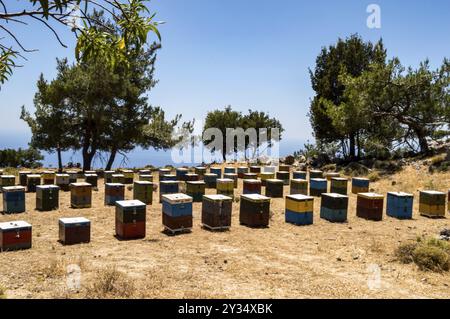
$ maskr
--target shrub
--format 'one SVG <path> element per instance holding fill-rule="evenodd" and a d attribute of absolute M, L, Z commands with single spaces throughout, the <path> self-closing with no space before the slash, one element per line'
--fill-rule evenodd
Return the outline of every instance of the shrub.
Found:
<path fill-rule="evenodd" d="M 130 278 L 125 274 L 117 270 L 116 267 L 112 267 L 104 269 L 98 271 L 91 285 L 87 287 L 86 292 L 87 298 L 99 299 L 114 298 L 129 298 L 133 296 L 135 289 L 134 284 Z"/>
<path fill-rule="evenodd" d="M 371 182 L 375 182 L 379 180 L 380 180 L 380 176 L 378 172 L 376 171 L 372 171 L 367 177 L 370 181 Z"/>
<path fill-rule="evenodd" d="M 39 161 L 43 159 L 43 157 L 39 151 L 33 148 L 23 149 L 19 148 L 18 150 L 8 149 L 0 150 L 0 167 L 11 167 L 16 168 L 20 167 L 35 168 L 42 166 L 42 165 Z"/>

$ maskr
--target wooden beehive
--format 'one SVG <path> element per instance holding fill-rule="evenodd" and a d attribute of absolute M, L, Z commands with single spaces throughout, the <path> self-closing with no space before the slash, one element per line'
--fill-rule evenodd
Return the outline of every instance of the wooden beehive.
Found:
<path fill-rule="evenodd" d="M 57 210 L 59 207 L 59 192 L 60 188 L 55 185 L 38 185 L 36 188 L 36 209 L 40 211 L 48 211 Z"/>
<path fill-rule="evenodd" d="M 160 181 L 159 187 L 160 193 L 160 204 L 162 201 L 162 196 L 165 195 L 170 194 L 174 194 L 179 193 L 179 182 L 177 181 Z"/>
<path fill-rule="evenodd" d="M 22 221 L 14 221 L 12 222 L 6 222 L 0 223 L 0 251 L 11 251 L 25 249 L 30 249 L 32 245 L 32 227 L 29 223 Z"/>
<path fill-rule="evenodd" d="M 121 172 L 124 176 L 124 184 L 128 185 L 132 185 L 134 181 L 134 171 L 132 170 L 122 170 Z"/>
<path fill-rule="evenodd" d="M 290 172 L 286 171 L 278 171 L 276 174 L 276 179 L 282 180 L 285 186 L 290 184 Z"/>
<path fill-rule="evenodd" d="M 54 185 L 55 183 L 55 181 L 56 173 L 52 171 L 44 171 L 42 174 L 42 184 L 45 185 Z"/>
<path fill-rule="evenodd" d="M 143 170 L 139 170 L 138 173 L 139 176 L 146 175 L 152 175 L 152 171 L 148 169 L 141 169 Z"/>
<path fill-rule="evenodd" d="M 91 184 L 93 188 L 94 187 L 98 187 L 98 175 L 96 174 L 85 174 L 85 182 Z"/>
<path fill-rule="evenodd" d="M 4 175 L 0 176 L 0 188 L 2 189 L 5 187 L 15 186 L 15 176 L 13 175 Z"/>
<path fill-rule="evenodd" d="M 124 184 L 116 183 L 106 183 L 105 186 L 105 197 L 104 204 L 107 206 L 113 206 L 115 205 L 117 201 L 123 201 L 125 198 L 125 186 Z"/>
<path fill-rule="evenodd" d="M 445 217 L 445 210 L 446 194 L 442 192 L 436 191 L 420 191 L 419 208 L 419 213 L 423 216 L 434 218 L 438 218 Z"/>
<path fill-rule="evenodd" d="M 222 169 L 219 167 L 212 167 L 210 168 L 210 172 L 211 174 L 215 174 L 217 175 L 217 179 L 221 179 L 222 177 Z"/>
<path fill-rule="evenodd" d="M 127 240 L 134 239 L 145 238 L 146 234 L 146 206 L 143 202 L 136 200 L 130 200 L 126 201 L 116 201 L 116 237 Z"/>
<path fill-rule="evenodd" d="M 196 172 L 194 173 L 198 175 L 200 180 L 203 180 L 204 178 L 205 173 L 206 175 L 207 169 L 206 167 L 205 167 L 195 167 L 194 171 Z"/>
<path fill-rule="evenodd" d="M 237 172 L 236 168 L 234 167 L 229 166 L 224 168 L 224 173 L 227 174 L 236 174 Z"/>
<path fill-rule="evenodd" d="M 249 168 L 245 166 L 239 166 L 237 170 L 238 174 L 238 178 L 243 179 L 245 174 L 249 172 Z"/>
<path fill-rule="evenodd" d="M 313 224 L 314 202 L 314 198 L 310 196 L 306 196 L 301 194 L 297 194 L 295 195 L 287 195 L 285 205 L 285 221 L 292 224 L 299 225 L 309 225 Z"/>
<path fill-rule="evenodd" d="M 310 179 L 310 195 L 316 197 L 322 197 L 320 196 L 324 193 L 327 193 L 327 180 L 322 178 L 314 178 Z"/>
<path fill-rule="evenodd" d="M 27 191 L 30 192 L 36 192 L 36 186 L 41 184 L 41 175 L 33 174 L 27 176 Z"/>
<path fill-rule="evenodd" d="M 265 172 L 263 172 L 259 174 L 262 184 L 262 186 L 264 186 L 265 188 L 267 180 L 272 179 L 276 178 L 275 177 L 275 173 Z"/>
<path fill-rule="evenodd" d="M 189 173 L 184 176 L 184 181 L 199 181 L 200 179 L 199 175 L 194 173 Z"/>
<path fill-rule="evenodd" d="M 334 177 L 331 179 L 330 192 L 331 193 L 335 193 L 343 195 L 347 195 L 348 193 L 348 178 Z"/>
<path fill-rule="evenodd" d="M 308 181 L 305 179 L 292 179 L 290 183 L 290 194 L 293 195 L 301 194 L 302 195 L 308 195 Z"/>
<path fill-rule="evenodd" d="M 202 202 L 203 198 L 205 194 L 206 184 L 204 181 L 189 181 L 187 182 L 186 183 L 186 194 L 191 197 L 192 197 L 194 202 Z"/>
<path fill-rule="evenodd" d="M 277 167 L 275 166 L 265 166 L 262 168 L 262 172 L 267 173 L 273 173 L 274 175 L 274 177 L 277 170 Z"/>
<path fill-rule="evenodd" d="M 22 213 L 26 211 L 25 204 L 25 187 L 19 186 L 7 186 L 3 188 L 3 212 L 6 214 L 11 214 Z"/>
<path fill-rule="evenodd" d="M 145 204 L 150 205 L 152 204 L 153 194 L 153 184 L 152 182 L 142 181 L 136 181 L 135 183 L 134 181 L 133 192 L 133 199 L 138 200 L 144 203 Z"/>
<path fill-rule="evenodd" d="M 216 188 L 217 178 L 218 180 L 218 176 L 217 174 L 207 173 L 204 176 L 204 180 L 206 184 L 206 188 L 214 189 Z"/>
<path fill-rule="evenodd" d="M 329 181 L 330 181 L 334 178 L 338 178 L 340 177 L 340 173 L 334 172 L 327 172 L 329 173 L 325 173 L 325 178 Z"/>
<path fill-rule="evenodd" d="M 387 195 L 387 203 L 386 210 L 387 216 L 399 219 L 412 219 L 413 213 L 413 205 L 414 195 L 402 192 L 389 192 Z"/>
<path fill-rule="evenodd" d="M 310 170 L 309 173 L 309 179 L 323 179 L 323 172 L 319 170 Z"/>
<path fill-rule="evenodd" d="M 283 198 L 284 194 L 284 183 L 282 180 L 276 179 L 270 179 L 266 180 L 265 194 L 267 197 L 276 198 Z"/>
<path fill-rule="evenodd" d="M 383 219 L 384 196 L 379 194 L 373 193 L 359 193 L 357 197 L 357 217 L 363 218 L 368 220 L 379 221 Z"/>
<path fill-rule="evenodd" d="M 235 189 L 238 188 L 238 174 L 236 173 L 224 173 L 224 179 L 232 179 L 234 182 L 234 187 Z"/>
<path fill-rule="evenodd" d="M 176 176 L 178 181 L 186 181 L 186 176 L 189 172 L 189 169 L 185 168 L 177 168 L 176 171 Z"/>
<path fill-rule="evenodd" d="M 348 203 L 349 199 L 348 196 L 336 193 L 323 193 L 322 196 L 321 204 L 320 217 L 331 222 L 338 222 L 342 223 L 347 221 L 348 209 Z"/>
<path fill-rule="evenodd" d="M 305 171 L 294 171 L 293 174 L 293 179 L 297 179 L 306 180 L 307 178 L 307 172 Z"/>
<path fill-rule="evenodd" d="M 290 165 L 280 164 L 279 167 L 279 171 L 284 172 L 288 172 L 289 174 L 291 170 L 291 166 Z"/>
<path fill-rule="evenodd" d="M 30 171 L 19 171 L 19 185 L 25 187 L 27 186 L 27 175 L 29 175 L 33 173 Z"/>
<path fill-rule="evenodd" d="M 258 178 L 261 173 L 261 167 L 259 166 L 250 166 L 250 173 L 254 173 L 258 175 Z"/>
<path fill-rule="evenodd" d="M 269 227 L 270 211 L 270 198 L 268 197 L 257 194 L 249 194 L 247 195 L 241 195 L 240 200 L 240 224 L 245 225 L 249 227 Z"/>
<path fill-rule="evenodd" d="M 245 173 L 243 177 L 244 181 L 246 179 L 258 179 L 258 174 L 254 173 Z"/>
<path fill-rule="evenodd" d="M 159 177 L 161 181 L 162 176 L 167 175 L 171 175 L 172 171 L 171 169 L 167 168 L 163 168 L 159 169 Z"/>
<path fill-rule="evenodd" d="M 74 218 L 63 218 L 59 219 L 59 241 L 64 245 L 72 245 L 84 243 L 89 243 L 91 235 L 91 223 L 88 219 L 81 217 Z"/>
<path fill-rule="evenodd" d="M 232 205 L 233 199 L 230 197 L 222 195 L 208 195 L 203 197 L 202 206 L 202 226 L 211 230 L 223 230 L 231 228 Z"/>
<path fill-rule="evenodd" d="M 163 225 L 165 229 L 173 233 L 178 232 L 182 232 L 191 229 L 193 225 L 192 204 L 193 198 L 187 195 L 178 193 L 179 194 L 170 194 L 162 196 L 162 205 Z"/>
<path fill-rule="evenodd" d="M 113 183 L 113 180 L 112 179 L 114 174 L 116 174 L 116 172 L 114 171 L 105 171 L 104 173 L 104 177 L 105 183 Z"/>
<path fill-rule="evenodd" d="M 56 174 L 55 177 L 55 181 L 57 186 L 63 191 L 69 191 L 70 179 L 70 178 L 69 174 Z"/>
<path fill-rule="evenodd" d="M 370 180 L 366 178 L 358 178 L 354 177 L 356 178 L 352 178 L 352 193 L 354 194 L 365 193 L 369 192 Z"/>
<path fill-rule="evenodd" d="M 247 179 L 243 181 L 243 194 L 261 194 L 262 186 L 262 182 L 256 179 Z"/>
<path fill-rule="evenodd" d="M 111 177 L 111 181 L 112 183 L 125 184 L 125 176 L 122 174 L 113 174 Z"/>
<path fill-rule="evenodd" d="M 70 184 L 71 198 L 71 207 L 74 208 L 90 208 L 92 204 L 92 185 L 88 183 L 82 182 L 80 183 L 76 183 Z"/>
<path fill-rule="evenodd" d="M 69 185 L 73 183 L 76 183 L 78 178 L 78 172 L 76 171 L 67 171 L 67 173 L 69 176 Z"/>
<path fill-rule="evenodd" d="M 139 181 L 153 182 L 153 175 L 139 175 Z"/>
<path fill-rule="evenodd" d="M 234 198 L 234 180 L 230 179 L 217 179 L 217 183 L 216 188 L 218 196 L 219 195 L 223 195 L 228 196 Z"/>

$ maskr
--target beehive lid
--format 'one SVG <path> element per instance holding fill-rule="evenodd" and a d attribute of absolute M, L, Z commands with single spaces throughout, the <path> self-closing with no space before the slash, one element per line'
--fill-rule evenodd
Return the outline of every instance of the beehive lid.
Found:
<path fill-rule="evenodd" d="M 206 174 L 204 175 L 206 176 L 211 177 L 215 177 L 213 176 L 217 177 L 218 175 L 214 173 L 208 173 Z"/>
<path fill-rule="evenodd" d="M 43 174 L 55 174 L 55 172 L 53 171 L 44 171 Z"/>
<path fill-rule="evenodd" d="M 8 179 L 15 178 L 15 176 L 13 175 L 2 175 L 1 178 L 4 179 Z"/>
<path fill-rule="evenodd" d="M 67 174 L 78 174 L 78 171 L 67 171 Z"/>
<path fill-rule="evenodd" d="M 31 174 L 26 176 L 28 177 L 26 178 L 41 178 L 41 175 L 37 174 Z"/>
<path fill-rule="evenodd" d="M 214 201 L 232 201 L 233 199 L 231 197 L 223 195 L 217 194 L 219 195 L 207 195 L 203 196 L 204 199 Z"/>
<path fill-rule="evenodd" d="M 267 183 L 283 184 L 284 182 L 284 181 L 279 179 L 270 179 L 266 180 L 266 184 Z"/>
<path fill-rule="evenodd" d="M 153 183 L 148 181 L 136 181 L 133 183 L 140 185 L 153 185 Z"/>
<path fill-rule="evenodd" d="M 146 174 L 142 174 L 141 177 L 146 178 L 150 178 L 148 177 L 152 178 L 153 176 L 154 175 Z"/>
<path fill-rule="evenodd" d="M 327 176 L 334 176 L 339 177 L 340 175 L 340 173 L 334 172 L 330 172 L 325 174 Z"/>
<path fill-rule="evenodd" d="M 308 181 L 304 179 L 291 179 L 291 182 L 296 183 L 308 183 Z"/>
<path fill-rule="evenodd" d="M 244 183 L 256 184 L 260 184 L 261 182 L 260 180 L 254 179 L 246 179 L 248 180 L 244 180 Z"/>
<path fill-rule="evenodd" d="M 19 174 L 30 174 L 33 172 L 29 171 L 19 171 Z"/>
<path fill-rule="evenodd" d="M 37 185 L 36 188 L 39 189 L 59 189 L 59 187 L 55 185 Z"/>
<path fill-rule="evenodd" d="M 134 171 L 132 170 L 124 169 L 120 171 L 123 173 L 134 173 Z"/>
<path fill-rule="evenodd" d="M 56 174 L 56 177 L 69 177 L 69 174 Z"/>
<path fill-rule="evenodd" d="M 122 174 L 113 174 L 112 177 L 124 177 L 124 175 Z"/>
<path fill-rule="evenodd" d="M 348 181 L 348 178 L 342 177 L 333 177 L 332 180 L 337 181 Z"/>
<path fill-rule="evenodd" d="M 83 224 L 90 223 L 90 220 L 87 219 L 83 217 L 76 217 L 74 218 L 61 218 L 60 217 L 59 222 L 65 225 L 70 224 Z"/>
<path fill-rule="evenodd" d="M 348 196 L 336 193 L 323 193 L 322 196 L 331 197 L 336 199 L 339 198 L 348 198 Z"/>
<path fill-rule="evenodd" d="M 170 172 L 172 170 L 168 168 L 162 168 L 158 170 L 162 172 L 168 172 L 166 171 Z"/>
<path fill-rule="evenodd" d="M 71 186 L 78 187 L 89 187 L 93 186 L 89 183 L 83 182 L 80 182 L 76 183 L 72 183 Z"/>
<path fill-rule="evenodd" d="M 89 173 L 91 174 L 84 174 L 86 178 L 87 177 L 98 177 L 98 175 L 94 173 L 93 174 Z"/>
<path fill-rule="evenodd" d="M 305 201 L 314 200 L 314 198 L 313 197 L 300 194 L 295 194 L 297 195 L 287 195 L 286 198 L 289 199 L 296 201 Z"/>
<path fill-rule="evenodd" d="M 365 178 L 354 177 L 351 179 L 355 180 L 364 181 L 371 181 L 367 178 Z"/>
<path fill-rule="evenodd" d="M 145 206 L 147 205 L 138 200 L 126 200 L 122 201 L 116 201 L 116 205 L 117 205 L 124 208 L 135 207 L 141 206 Z"/>
<path fill-rule="evenodd" d="M 383 199 L 384 197 L 383 195 L 375 193 L 370 193 L 370 192 L 368 193 L 359 193 L 358 196 L 369 199 Z"/>
<path fill-rule="evenodd" d="M 311 181 L 322 182 L 327 182 L 327 179 L 317 178 L 312 178 Z"/>
<path fill-rule="evenodd" d="M 178 168 L 175 170 L 180 171 L 189 171 L 189 169 L 187 168 Z"/>
<path fill-rule="evenodd" d="M 0 223 L 0 230 L 5 231 L 20 228 L 30 228 L 31 226 L 32 225 L 24 221 L 14 221 L 12 222 L 6 222 Z"/>
<path fill-rule="evenodd" d="M 225 169 L 233 169 L 234 171 L 235 167 L 230 166 L 226 166 L 228 167 L 225 167 Z"/>
<path fill-rule="evenodd" d="M 261 172 L 261 174 L 259 175 L 264 176 L 273 176 L 274 174 L 274 172 Z M 250 174 L 254 174 L 256 173 L 252 173 Z"/>
<path fill-rule="evenodd" d="M 217 183 L 234 183 L 234 180 L 230 179 L 217 179 Z"/>
<path fill-rule="evenodd" d="M 174 174 L 165 174 L 162 176 L 175 178 L 178 177 Z"/>
<path fill-rule="evenodd" d="M 298 173 L 305 173 L 305 174 L 308 172 L 304 171 L 302 171 L 298 170 L 293 172 Z"/>
<path fill-rule="evenodd" d="M 246 173 L 245 172 L 244 176 L 257 176 L 257 173 L 253 173 L 250 172 Z"/>
<path fill-rule="evenodd" d="M 97 171 L 90 170 L 88 171 L 84 171 L 85 174 L 95 174 L 96 172 Z"/>
<path fill-rule="evenodd" d="M 205 182 L 203 181 L 188 181 L 185 183 L 189 184 L 194 185 L 205 185 Z"/>
<path fill-rule="evenodd" d="M 185 175 L 187 176 L 194 177 L 198 177 L 198 174 L 194 173 L 189 173 Z"/>
<path fill-rule="evenodd" d="M 260 166 L 250 166 L 250 168 L 252 168 L 257 169 L 262 167 Z"/>
<path fill-rule="evenodd" d="M 146 169 L 144 170 L 139 170 L 139 173 L 150 173 L 151 171 Z"/>
<path fill-rule="evenodd" d="M 412 197 L 415 195 L 407 193 L 403 192 L 388 192 L 388 194 L 398 197 Z"/>
<path fill-rule="evenodd" d="M 115 171 L 106 171 L 103 173 L 108 174 L 113 174 L 117 172 Z"/>
<path fill-rule="evenodd" d="M 206 167 L 202 167 L 198 166 L 200 167 L 195 167 L 195 169 L 202 170 L 206 170 Z"/>
<path fill-rule="evenodd" d="M 242 170 L 245 169 L 245 170 L 249 168 L 246 166 L 241 166 L 239 167 L 237 168 Z"/>
<path fill-rule="evenodd" d="M 3 187 L 3 191 L 6 192 L 19 192 L 23 191 L 24 192 L 26 190 L 25 187 L 19 186 L 10 186 L 6 187 Z"/>
<path fill-rule="evenodd" d="M 445 193 L 438 191 L 428 190 L 424 190 L 426 191 L 421 191 L 421 193 L 423 193 L 431 195 L 446 195 Z"/>
<path fill-rule="evenodd" d="M 109 187 L 125 187 L 125 185 L 120 183 L 106 183 L 105 185 Z"/>
<path fill-rule="evenodd" d="M 235 177 L 239 175 L 235 173 L 225 173 L 224 176 L 231 176 Z"/>
<path fill-rule="evenodd" d="M 323 173 L 323 171 L 319 170 L 310 170 L 310 173 Z"/>
<path fill-rule="evenodd" d="M 177 184 L 180 182 L 176 181 L 160 181 L 161 184 Z"/>
<path fill-rule="evenodd" d="M 241 198 L 244 198 L 248 200 L 256 202 L 263 201 L 270 201 L 270 198 L 259 194 L 244 194 L 246 195 L 241 195 Z"/>
<path fill-rule="evenodd" d="M 167 202 L 171 204 L 188 203 L 193 201 L 193 198 L 185 194 L 179 193 L 177 194 L 171 194 L 163 195 L 162 197 L 163 201 Z"/>

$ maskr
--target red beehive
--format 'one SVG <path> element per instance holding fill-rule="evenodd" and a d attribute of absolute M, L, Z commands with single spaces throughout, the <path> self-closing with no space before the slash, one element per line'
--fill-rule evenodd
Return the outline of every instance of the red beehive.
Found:
<path fill-rule="evenodd" d="M 357 197 L 357 217 L 363 218 L 369 220 L 377 221 L 381 221 L 383 218 L 384 196 L 379 194 L 371 193 L 359 193 Z"/>
<path fill-rule="evenodd" d="M 0 251 L 10 251 L 14 250 L 27 249 L 31 248 L 32 244 L 32 226 L 26 222 L 22 221 L 16 221 L 12 222 L 8 222 L 0 223 Z"/>
<path fill-rule="evenodd" d="M 63 218 L 59 219 L 59 238 L 60 242 L 64 245 L 72 245 L 82 243 L 90 243 L 90 236 L 91 224 L 89 220 L 85 218 L 79 217 L 81 218 Z"/>

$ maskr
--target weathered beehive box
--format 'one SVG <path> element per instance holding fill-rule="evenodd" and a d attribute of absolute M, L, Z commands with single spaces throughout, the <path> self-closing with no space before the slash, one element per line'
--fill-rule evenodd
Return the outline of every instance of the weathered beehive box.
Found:
<path fill-rule="evenodd" d="M 69 174 L 56 174 L 55 177 L 55 181 L 57 186 L 63 191 L 69 191 L 70 179 Z"/>
<path fill-rule="evenodd" d="M 45 185 L 54 185 L 55 183 L 55 181 L 56 173 L 52 171 L 44 171 L 42 174 L 42 184 Z"/>
<path fill-rule="evenodd" d="M 287 195 L 285 205 L 285 221 L 292 224 L 299 225 L 309 225 L 313 224 L 314 204 L 314 198 L 310 196 L 301 195 L 300 193 L 295 195 Z"/>
<path fill-rule="evenodd" d="M 111 178 L 111 182 L 114 183 L 125 184 L 125 176 L 122 174 L 113 174 Z"/>
<path fill-rule="evenodd" d="M 307 172 L 305 171 L 294 171 L 293 174 L 293 179 L 297 179 L 306 180 L 307 178 Z"/>
<path fill-rule="evenodd" d="M 105 171 L 104 174 L 104 182 L 107 183 L 113 183 L 112 179 L 114 174 L 117 174 L 115 173 L 117 172 L 109 170 L 111 171 Z"/>
<path fill-rule="evenodd" d="M 15 186 L 15 176 L 13 175 L 4 175 L 0 176 L 0 188 L 2 189 L 5 187 Z"/>
<path fill-rule="evenodd" d="M 262 186 L 262 182 L 256 179 L 247 179 L 243 181 L 243 194 L 261 194 Z"/>
<path fill-rule="evenodd" d="M 134 181 L 133 192 L 133 199 L 138 200 L 144 203 L 145 204 L 150 205 L 152 204 L 153 196 L 153 184 L 152 182 L 142 181 L 136 181 L 135 183 Z"/>
<path fill-rule="evenodd" d="M 320 196 L 324 193 L 327 193 L 327 180 L 322 178 L 314 178 L 310 179 L 310 195 L 316 197 L 322 197 Z"/>
<path fill-rule="evenodd" d="M 98 187 L 98 175 L 96 174 L 85 174 L 85 182 L 91 184 L 93 188 L 94 187 Z"/>
<path fill-rule="evenodd" d="M 330 192 L 333 193 L 335 193 L 343 195 L 347 195 L 348 193 L 348 179 L 346 178 L 337 177 L 333 177 L 331 180 Z"/>
<path fill-rule="evenodd" d="M 10 251 L 26 249 L 30 249 L 32 245 L 32 227 L 29 223 L 22 221 L 14 221 L 12 222 L 6 222 L 0 223 L 0 251 Z"/>
<path fill-rule="evenodd" d="M 261 173 L 261 169 L 262 170 L 261 166 L 250 166 L 250 173 L 254 173 L 258 175 L 258 178 Z"/>
<path fill-rule="evenodd" d="M 187 182 L 186 183 L 186 194 L 191 197 L 192 197 L 194 202 L 202 202 L 203 198 L 205 194 L 206 184 L 204 181 L 189 181 Z"/>
<path fill-rule="evenodd" d="M 257 194 L 249 194 L 247 195 L 241 195 L 240 202 L 240 224 L 245 225 L 249 227 L 269 227 L 270 211 L 270 198 L 268 197 Z"/>
<path fill-rule="evenodd" d="M 187 195 L 178 193 L 179 194 L 174 194 L 164 195 L 162 198 L 162 218 L 164 228 L 172 233 L 185 231 L 191 229 L 193 225 L 192 204 L 193 198 Z"/>
<path fill-rule="evenodd" d="M 402 192 L 388 192 L 387 197 L 387 201 L 386 212 L 388 216 L 399 219 L 412 219 L 413 213 L 413 205 L 414 195 Z"/>
<path fill-rule="evenodd" d="M 177 168 L 176 171 L 177 180 L 180 181 L 186 181 L 186 175 L 189 173 L 189 169 L 185 168 Z"/>
<path fill-rule="evenodd" d="M 124 176 L 124 184 L 128 185 L 132 185 L 134 181 L 134 171 L 130 170 L 122 170 L 121 172 Z"/>
<path fill-rule="evenodd" d="M 243 177 L 244 181 L 246 179 L 258 179 L 258 174 L 254 173 L 245 173 Z"/>
<path fill-rule="evenodd" d="M 115 224 L 116 232 L 116 237 L 127 240 L 134 239 L 145 238 L 146 234 L 146 206 L 143 202 L 136 200 L 129 200 L 127 201 L 120 201 L 116 202 L 116 220 Z"/>
<path fill-rule="evenodd" d="M 22 213 L 26 211 L 25 204 L 25 187 L 19 186 L 7 186 L 3 188 L 3 212 L 6 214 L 11 214 Z"/>
<path fill-rule="evenodd" d="M 203 167 L 195 167 L 194 171 L 196 172 L 194 173 L 198 175 L 200 180 L 203 180 L 204 178 L 205 173 L 206 175 L 207 169 L 208 168 L 201 166 Z"/>
<path fill-rule="evenodd" d="M 338 178 L 340 177 L 340 173 L 334 172 L 329 172 L 324 174 L 326 179 L 329 181 L 331 181 L 333 177 L 334 178 Z"/>
<path fill-rule="evenodd" d="M 292 179 L 290 183 L 290 194 L 293 195 L 301 194 L 302 195 L 308 195 L 308 181 L 305 179 Z"/>
<path fill-rule="evenodd" d="M 436 191 L 420 191 L 419 208 L 419 213 L 423 216 L 434 218 L 438 218 L 445 217 L 445 210 L 446 194 L 442 192 Z"/>
<path fill-rule="evenodd" d="M 59 241 L 64 245 L 74 245 L 84 243 L 89 243 L 91 235 L 91 223 L 88 219 L 81 217 L 74 218 L 63 218 L 59 219 Z"/>
<path fill-rule="evenodd" d="M 0 176 L 3 175 L 4 171 L 3 169 L 0 169 Z"/>
<path fill-rule="evenodd" d="M 69 185 L 73 183 L 76 183 L 78 178 L 78 172 L 76 171 L 67 171 L 67 173 L 69 176 Z"/>
<path fill-rule="evenodd" d="M 323 193 L 322 196 L 321 204 L 320 217 L 331 222 L 338 222 L 342 223 L 347 221 L 348 211 L 348 203 L 349 199 L 348 196 L 336 193 Z"/>
<path fill-rule="evenodd" d="M 235 189 L 238 188 L 238 174 L 236 173 L 224 173 L 224 179 L 232 179 L 234 182 L 234 187 Z"/>
<path fill-rule="evenodd" d="M 165 175 L 171 175 L 172 171 L 172 169 L 166 168 L 162 168 L 160 169 L 159 170 L 159 176 L 160 180 L 162 180 L 161 178 Z"/>
<path fill-rule="evenodd" d="M 262 168 L 262 172 L 267 173 L 273 173 L 274 175 L 274 177 L 277 170 L 277 167 L 275 166 L 265 166 L 263 167 Z"/>
<path fill-rule="evenodd" d="M 27 191 L 30 192 L 36 192 L 36 186 L 41 184 L 41 175 L 33 174 L 27 176 Z"/>
<path fill-rule="evenodd" d="M 206 188 L 211 188 L 215 189 L 216 187 L 218 176 L 217 174 L 210 173 L 206 173 L 204 176 L 204 180 L 206 184 Z"/>
<path fill-rule="evenodd" d="M 218 179 L 221 179 L 222 177 L 222 169 L 219 167 L 211 167 L 210 169 L 210 173 L 212 174 L 216 174 Z"/>
<path fill-rule="evenodd" d="M 174 194 L 179 193 L 179 182 L 177 181 L 161 181 L 159 185 L 160 195 L 160 204 L 162 201 L 162 197 L 163 195 Z"/>
<path fill-rule="evenodd" d="M 223 230 L 231 228 L 232 205 L 233 199 L 230 197 L 222 195 L 208 195 L 203 197 L 202 208 L 202 226 L 211 230 Z"/>
<path fill-rule="evenodd" d="M 361 193 L 365 193 L 369 192 L 370 180 L 366 178 L 352 178 L 352 193 L 355 194 Z"/>
<path fill-rule="evenodd" d="M 194 173 L 189 173 L 184 176 L 184 181 L 199 181 L 200 179 L 199 175 Z"/>
<path fill-rule="evenodd" d="M 310 170 L 309 173 L 309 179 L 323 179 L 323 171 L 317 170 Z"/>
<path fill-rule="evenodd" d="M 59 192 L 60 188 L 55 185 L 38 185 L 36 188 L 36 209 L 40 211 L 48 211 L 57 210 L 59 207 Z"/>
<path fill-rule="evenodd" d="M 92 185 L 88 183 L 82 182 L 80 183 L 76 183 L 70 184 L 71 198 L 71 207 L 74 208 L 90 208 L 92 204 Z"/>
<path fill-rule="evenodd" d="M 291 169 L 291 166 L 289 165 L 280 164 L 279 167 L 279 169 L 278 170 L 282 172 L 286 172 L 290 173 Z"/>
<path fill-rule="evenodd" d="M 178 181 L 177 176 L 173 174 L 168 174 L 161 176 L 160 181 Z"/>
<path fill-rule="evenodd" d="M 123 201 L 125 198 L 125 186 L 124 184 L 116 183 L 106 183 L 105 186 L 105 195 L 104 204 L 107 206 L 113 206 L 115 205 L 117 201 Z"/>
<path fill-rule="evenodd" d="M 357 217 L 363 218 L 369 220 L 377 221 L 381 221 L 383 218 L 384 196 L 379 194 L 373 193 L 359 193 L 357 197 Z"/>
<path fill-rule="evenodd" d="M 231 179 L 217 179 L 217 184 L 216 186 L 217 194 L 227 196 L 234 198 L 234 181 Z"/>
<path fill-rule="evenodd" d="M 86 170 L 85 172 L 84 170 L 83 176 L 87 174 L 96 174 L 98 173 L 94 170 Z"/>
<path fill-rule="evenodd" d="M 266 180 L 265 194 L 267 197 L 276 198 L 283 198 L 284 192 L 284 183 L 282 180 L 276 179 L 270 179 Z"/>
<path fill-rule="evenodd" d="M 276 179 L 282 180 L 285 186 L 290 184 L 290 172 L 286 171 L 278 171 L 276 174 Z"/>
<path fill-rule="evenodd" d="M 27 175 L 29 175 L 33 173 L 30 171 L 19 171 L 19 185 L 25 187 L 27 186 Z"/>
<path fill-rule="evenodd" d="M 138 173 L 139 176 L 146 175 L 152 175 L 152 171 L 148 169 L 141 169 L 143 170 L 139 170 Z"/>
<path fill-rule="evenodd" d="M 227 174 L 236 174 L 237 172 L 236 168 L 234 167 L 228 166 L 230 167 L 225 167 L 224 169 L 224 173 Z"/>
<path fill-rule="evenodd" d="M 275 179 L 275 173 L 265 172 L 263 172 L 259 174 L 262 184 L 262 186 L 266 186 L 266 184 L 267 180 L 271 179 Z"/>
<path fill-rule="evenodd" d="M 249 168 L 244 166 L 241 166 L 237 168 L 238 176 L 238 178 L 242 179 L 244 178 L 244 174 L 248 173 L 249 172 Z"/>
<path fill-rule="evenodd" d="M 139 181 L 153 182 L 153 175 L 139 175 Z"/>

